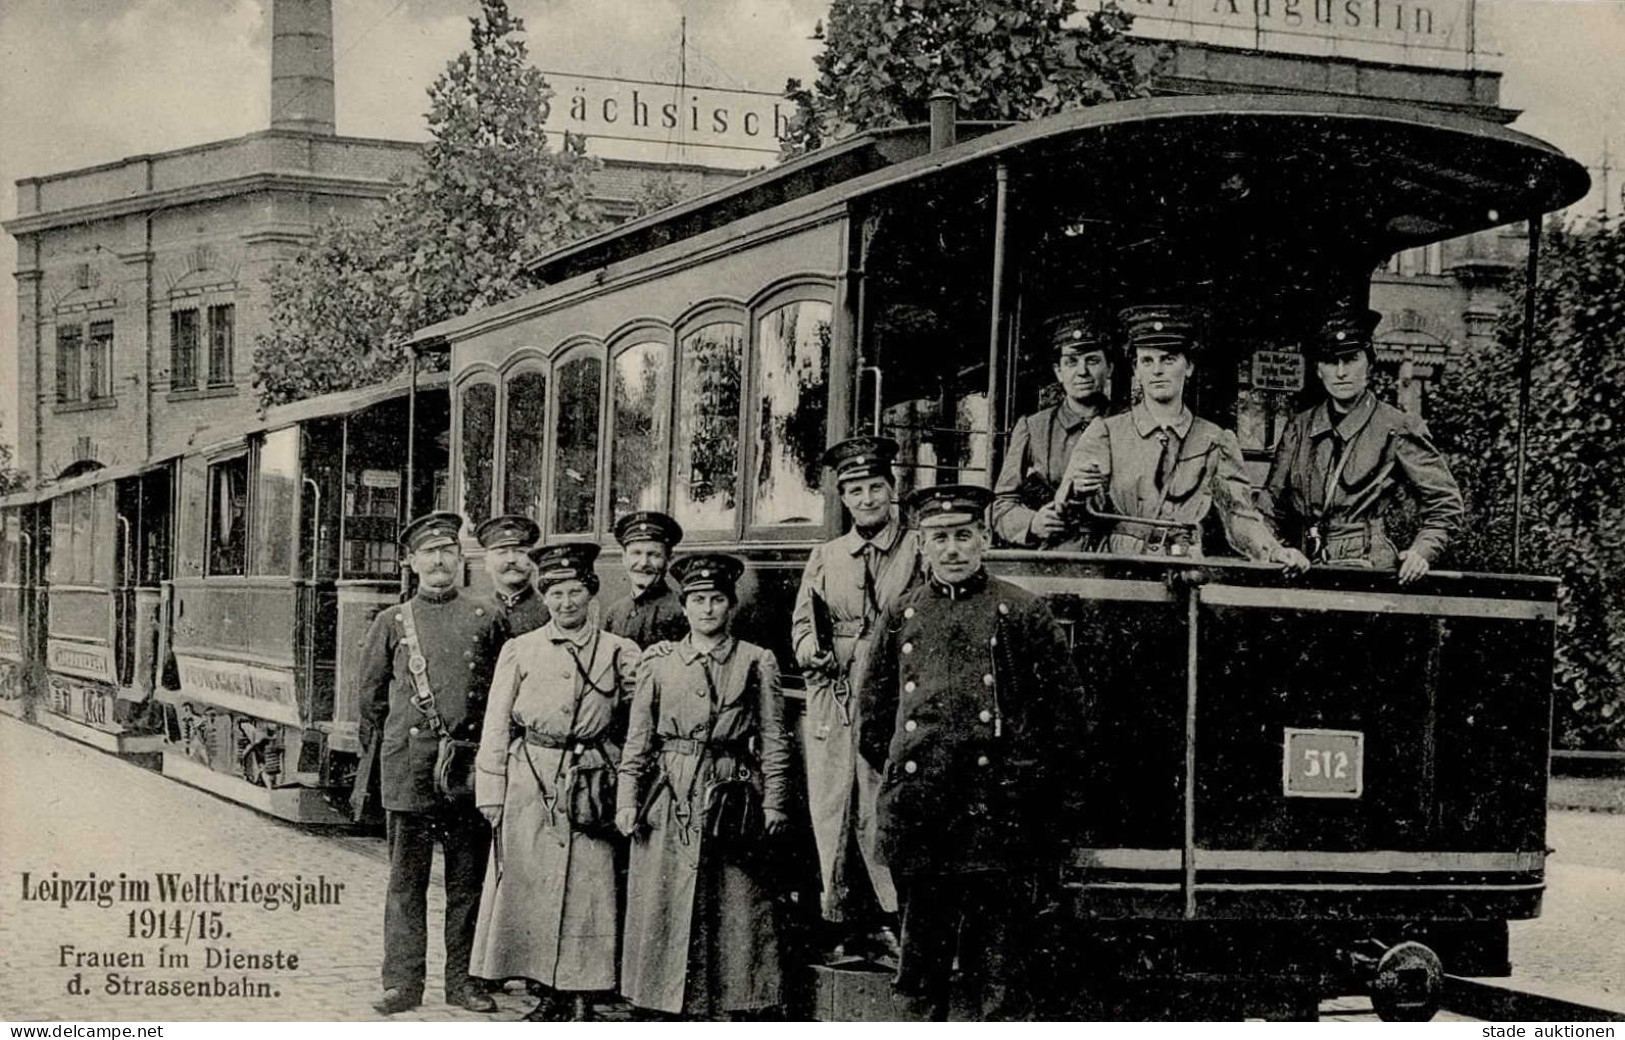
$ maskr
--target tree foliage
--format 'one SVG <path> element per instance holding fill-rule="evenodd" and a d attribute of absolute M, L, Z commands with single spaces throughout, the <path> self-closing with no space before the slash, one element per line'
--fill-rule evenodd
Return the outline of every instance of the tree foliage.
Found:
<path fill-rule="evenodd" d="M 1077 0 L 833 0 L 827 22 L 815 34 L 826 46 L 815 59 L 817 77 L 809 87 L 790 79 L 784 96 L 798 105 L 785 154 L 799 154 L 860 129 L 924 122 L 931 94 L 945 90 L 956 96 L 961 119 L 1011 121 L 1033 119 L 1071 108 L 1147 95 L 1151 62 L 1125 38 L 1133 17 L 1111 3 L 1088 15 L 1082 28 L 1068 29 L 1065 24 L 1077 13 Z"/>
<path fill-rule="evenodd" d="M 540 71 L 530 65 L 523 21 L 510 13 L 505 0 L 480 0 L 481 14 L 471 20 L 471 48 L 452 60 L 430 88 L 427 121 L 432 137 L 419 164 L 371 218 L 323 224 L 300 259 L 278 267 L 271 277 L 271 331 L 257 342 L 254 378 L 263 403 L 278 403 L 378 381 L 399 371 L 405 360 L 404 343 L 414 329 L 511 298 L 538 285 L 522 265 L 526 258 L 599 230 L 603 220 L 589 200 L 590 176 L 598 162 L 585 154 L 584 140 L 566 133 L 561 150 L 550 149 L 544 127 L 553 93 Z"/>
<path fill-rule="evenodd" d="M 0 495 L 26 490 L 29 482 L 28 474 L 14 466 L 12 448 L 8 445 L 0 441 Z"/>
<path fill-rule="evenodd" d="M 1569 229 L 1554 220 L 1544 227 L 1536 306 L 1524 500 L 1523 569 L 1561 576 L 1555 675 L 1554 743 L 1566 747 L 1625 749 L 1625 427 L 1617 404 L 1625 390 L 1625 229 L 1598 220 Z M 1452 554 L 1460 567 L 1512 570 L 1513 501 L 1516 476 L 1519 336 L 1526 288 L 1519 279 L 1497 331 L 1498 349 L 1472 351 L 1441 382 L 1429 419 L 1467 496 L 1473 522 Z"/>

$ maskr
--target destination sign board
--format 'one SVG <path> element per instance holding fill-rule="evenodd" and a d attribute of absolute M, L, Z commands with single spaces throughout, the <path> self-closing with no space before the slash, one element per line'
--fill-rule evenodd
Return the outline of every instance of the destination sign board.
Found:
<path fill-rule="evenodd" d="M 181 693 L 184 697 L 240 713 L 297 727 L 302 725 L 293 673 L 239 662 L 214 660 L 176 653 L 176 659 L 180 676 Z"/>

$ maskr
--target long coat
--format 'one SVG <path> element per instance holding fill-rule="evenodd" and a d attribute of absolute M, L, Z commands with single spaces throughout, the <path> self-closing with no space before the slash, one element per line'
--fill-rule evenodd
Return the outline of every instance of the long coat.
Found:
<path fill-rule="evenodd" d="M 590 835 L 570 826 L 569 809 L 573 770 L 616 769 L 621 733 L 616 730 L 633 691 L 639 650 L 631 641 L 586 627 L 579 633 L 566 633 L 552 623 L 507 643 L 497 664 L 477 760 L 476 799 L 479 805 L 504 808 L 485 880 L 470 969 L 473 975 L 497 979 L 526 977 L 566 991 L 612 990 L 616 987 L 618 907 L 615 843 L 604 834 Z"/>
<path fill-rule="evenodd" d="M 880 773 L 856 752 L 860 722 L 858 698 L 880 614 L 910 586 L 920 573 L 918 540 L 894 519 L 871 540 L 866 540 L 854 529 L 811 550 L 792 615 L 792 642 L 807 681 L 807 696 L 803 738 L 810 812 L 821 869 L 823 917 L 834 922 L 846 919 L 851 881 L 844 876 L 849 843 L 854 838 L 880 909 L 889 912 L 897 910 L 895 887 L 876 850 L 875 805 L 880 783 Z M 826 603 L 833 628 L 834 675 L 808 667 L 819 650 L 812 597 L 815 592 Z M 876 554 L 872 590 L 866 590 L 866 551 Z"/>
<path fill-rule="evenodd" d="M 1175 521 L 1198 527 L 1212 511 L 1220 518 L 1229 544 L 1239 553 L 1254 560 L 1271 560 L 1281 547 L 1255 506 L 1236 435 L 1185 410 L 1173 427 L 1159 426 L 1142 403 L 1127 412 L 1093 421 L 1076 443 L 1062 479 L 1063 488 L 1069 486 L 1091 462 L 1107 475 L 1107 511 L 1131 517 Z M 1102 550 L 1131 555 L 1158 551 L 1164 532 L 1130 521 L 1118 521 L 1111 527 Z M 1156 477 L 1165 451 L 1170 457 L 1160 488 Z M 1201 556 L 1200 540 L 1188 545 L 1187 556 Z"/>
<path fill-rule="evenodd" d="M 1078 818 L 1085 711 L 1084 691 L 1063 635 L 1044 602 L 1019 587 L 980 571 L 955 587 L 932 579 L 904 595 L 886 611 L 863 688 L 861 751 L 884 775 L 878 804 L 881 850 L 902 884 L 910 874 L 948 874 L 984 870 L 1028 870 L 1054 853 L 1055 840 Z"/>
<path fill-rule="evenodd" d="M 434 787 L 433 774 L 439 742 L 423 714 L 410 703 L 416 689 L 408 668 L 410 655 L 403 643 L 402 607 L 394 606 L 381 611 L 372 621 L 365 642 L 358 677 L 358 691 L 363 717 L 373 732 L 381 728 L 379 773 L 382 804 L 386 810 L 426 812 L 446 803 Z M 479 734 L 495 661 L 510 632 L 507 622 L 489 602 L 459 594 L 455 588 L 439 594 L 421 588 L 412 600 L 415 624 L 437 710 L 454 734 L 471 738 Z"/>
<path fill-rule="evenodd" d="M 1424 422 L 1366 393 L 1349 412 L 1334 424 L 1326 402 L 1295 415 L 1282 433 L 1266 483 L 1259 495 L 1259 506 L 1280 537 L 1311 552 L 1306 533 L 1313 524 L 1322 530 L 1325 561 L 1367 560 L 1380 569 L 1397 567 L 1397 549 L 1388 538 L 1381 513 L 1408 484 L 1418 499 L 1418 531 L 1411 547 L 1432 564 L 1442 552 L 1464 513 L 1463 499 L 1443 457 L 1429 437 Z M 1328 489 L 1335 471 L 1336 484 Z"/>
<path fill-rule="evenodd" d="M 710 848 L 702 833 L 707 787 L 713 778 L 732 776 L 743 761 L 732 748 L 755 736 L 765 810 L 785 811 L 788 794 L 789 753 L 777 663 L 771 651 L 730 637 L 707 655 L 686 638 L 667 652 L 646 653 L 641 663 L 621 767 L 619 809 L 645 808 L 646 829 L 636 834 L 631 846 L 622 967 L 622 992 L 633 1004 L 666 1012 L 706 1016 L 722 1011 L 762 1009 L 783 1003 L 777 934 L 770 895 L 756 873 Z M 705 674 L 708 661 L 716 693 L 715 706 Z M 692 741 L 709 742 L 697 754 Z"/>

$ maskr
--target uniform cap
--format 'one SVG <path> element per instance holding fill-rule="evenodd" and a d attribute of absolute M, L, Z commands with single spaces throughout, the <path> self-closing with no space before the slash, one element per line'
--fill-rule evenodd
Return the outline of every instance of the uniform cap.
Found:
<path fill-rule="evenodd" d="M 681 596 L 696 591 L 720 591 L 730 596 L 734 595 L 737 583 L 744 570 L 744 562 L 737 557 L 720 553 L 699 553 L 685 556 L 672 565 L 671 571 L 678 583 Z"/>
<path fill-rule="evenodd" d="M 878 476 L 893 480 L 892 465 L 900 449 L 899 443 L 889 437 L 865 435 L 846 439 L 828 448 L 822 458 L 823 465 L 834 469 L 837 482 Z"/>
<path fill-rule="evenodd" d="M 1207 314 L 1201 308 L 1179 304 L 1147 304 L 1127 307 L 1118 313 L 1126 335 L 1126 350 L 1131 355 L 1138 348 L 1167 350 L 1187 354 L 1196 348 L 1206 324 Z"/>
<path fill-rule="evenodd" d="M 1325 316 L 1312 341 L 1312 353 L 1320 360 L 1364 349 L 1371 346 L 1373 333 L 1382 318 L 1381 312 L 1361 307 L 1342 307 Z"/>
<path fill-rule="evenodd" d="M 634 541 L 654 541 L 662 543 L 669 549 L 676 546 L 683 538 L 683 530 L 676 520 L 664 513 L 646 510 L 629 513 L 616 521 L 613 532 L 616 539 L 623 547 Z"/>
<path fill-rule="evenodd" d="M 537 567 L 537 585 L 542 590 L 564 581 L 577 580 L 593 585 L 595 580 L 594 562 L 600 551 L 600 546 L 593 542 L 561 542 L 533 548 L 528 552 Z"/>
<path fill-rule="evenodd" d="M 401 532 L 399 542 L 409 552 L 416 552 L 447 543 L 457 544 L 464 520 L 459 514 L 448 511 L 434 511 L 410 521 Z"/>
<path fill-rule="evenodd" d="M 481 546 L 487 549 L 518 546 L 528 548 L 536 544 L 541 534 L 538 524 L 527 516 L 509 514 L 490 518 L 477 526 L 474 533 Z"/>
<path fill-rule="evenodd" d="M 1081 353 L 1106 349 L 1108 345 L 1107 337 L 1102 333 L 1099 323 L 1082 313 L 1072 313 L 1058 317 L 1051 323 L 1049 335 L 1051 351 L 1057 355 L 1068 349 Z"/>
<path fill-rule="evenodd" d="M 982 520 L 994 493 L 979 485 L 951 484 L 917 489 L 908 496 L 907 507 L 912 525 L 919 528 L 954 526 Z"/>

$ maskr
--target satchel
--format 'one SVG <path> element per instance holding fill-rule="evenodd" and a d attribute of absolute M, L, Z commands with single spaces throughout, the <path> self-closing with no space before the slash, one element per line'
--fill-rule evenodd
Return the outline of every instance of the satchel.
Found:
<path fill-rule="evenodd" d="M 439 738 L 432 776 L 435 788 L 440 795 L 448 799 L 472 798 L 474 794 L 475 759 L 480 742 L 453 737 L 439 712 L 427 674 L 427 662 L 422 653 L 417 634 L 412 602 L 408 601 L 400 612 L 403 628 L 403 644 L 408 651 L 408 671 L 416 688 L 411 702 L 424 716 L 431 730 Z"/>
<path fill-rule="evenodd" d="M 572 828 L 583 833 L 607 836 L 615 832 L 616 788 L 616 769 L 606 761 L 602 764 L 588 767 L 573 766 L 570 771 L 570 785 L 568 801 L 568 814 Z"/>
<path fill-rule="evenodd" d="M 707 785 L 702 815 L 704 840 L 715 844 L 721 852 L 738 857 L 755 853 L 765 833 L 765 811 L 761 779 L 752 765 L 735 760 L 732 776 L 714 776 Z M 755 696 L 758 679 L 756 664 L 753 660 L 749 665 L 743 697 L 753 710 L 757 703 Z M 712 716 L 711 727 L 715 726 L 717 712 L 720 706 L 709 670 L 703 671 L 711 691 Z"/>
<path fill-rule="evenodd" d="M 435 788 L 443 796 L 449 799 L 472 797 L 474 793 L 475 761 L 480 742 L 454 738 L 446 734 L 439 739 L 433 774 Z"/>

